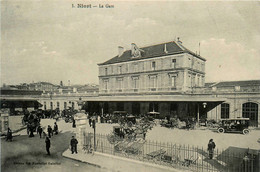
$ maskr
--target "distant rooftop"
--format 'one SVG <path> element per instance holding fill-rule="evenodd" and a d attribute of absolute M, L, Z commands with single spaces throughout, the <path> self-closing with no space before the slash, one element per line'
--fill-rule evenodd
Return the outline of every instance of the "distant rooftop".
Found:
<path fill-rule="evenodd" d="M 225 81 L 217 82 L 205 83 L 205 87 L 227 87 L 242 86 L 240 87 L 247 86 L 260 86 L 260 80 L 245 80 L 243 81 Z"/>

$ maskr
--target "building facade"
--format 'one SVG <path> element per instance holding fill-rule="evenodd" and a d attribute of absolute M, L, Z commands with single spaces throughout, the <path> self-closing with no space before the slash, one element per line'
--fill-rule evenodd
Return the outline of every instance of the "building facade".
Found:
<path fill-rule="evenodd" d="M 147 47 L 139 48 L 133 42 L 131 50 L 123 51 L 123 47 L 119 47 L 119 55 L 103 63 L 99 64 L 99 90 L 100 94 L 107 95 L 115 94 L 150 93 L 152 94 L 166 92 L 182 92 L 191 91 L 191 87 L 203 87 L 205 80 L 205 58 L 193 53 L 181 45 L 180 41 L 175 43 L 174 41 Z"/>
<path fill-rule="evenodd" d="M 148 112 L 155 111 L 160 112 L 161 117 L 170 116 L 177 116 L 181 118 L 194 117 L 199 118 L 206 115 L 207 109 L 214 107 L 224 101 L 210 95 L 204 95 L 203 97 L 199 95 L 191 95 L 195 88 L 203 88 L 205 84 L 205 65 L 206 59 L 194 53 L 183 46 L 181 41 L 178 40 L 140 48 L 134 43 L 131 44 L 131 49 L 124 51 L 124 47 L 118 47 L 118 55 L 111 59 L 103 63 L 98 64 L 99 68 L 99 97 L 96 99 L 92 98 L 87 102 L 89 109 L 102 109 L 97 112 L 110 113 L 118 110 L 127 112 L 135 115 L 144 114 Z M 207 108 L 203 104 L 207 103 Z"/>
<path fill-rule="evenodd" d="M 260 80 L 248 80 L 246 81 L 228 81 L 208 84 L 205 88 L 203 92 L 208 92 L 213 95 L 220 97 L 226 98 L 226 101 L 219 105 L 215 108 L 211 110 L 206 114 L 209 119 L 215 119 L 217 120 L 222 119 L 242 117 L 246 118 L 250 118 L 250 126 L 260 126 L 260 111 L 259 107 L 260 101 Z"/>

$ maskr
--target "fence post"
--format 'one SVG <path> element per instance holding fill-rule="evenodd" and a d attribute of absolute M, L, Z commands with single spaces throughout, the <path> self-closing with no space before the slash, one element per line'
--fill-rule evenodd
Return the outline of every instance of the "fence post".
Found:
<path fill-rule="evenodd" d="M 204 160 L 203 155 L 204 150 L 203 152 L 203 146 L 201 150 L 202 152 L 201 156 L 202 154 L 202 172 L 203 172 L 204 167 L 203 164 Z"/>
<path fill-rule="evenodd" d="M 256 165 L 256 170 L 254 171 L 260 171 L 260 162 L 259 164 L 260 160 L 260 150 L 259 150 L 256 157 L 257 160 L 255 161 L 257 162 Z"/>

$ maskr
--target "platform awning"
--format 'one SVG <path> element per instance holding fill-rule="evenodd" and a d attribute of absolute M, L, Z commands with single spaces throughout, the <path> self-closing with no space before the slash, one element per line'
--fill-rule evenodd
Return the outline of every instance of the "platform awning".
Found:
<path fill-rule="evenodd" d="M 1 105 L 0 103 L 0 108 L 22 108 L 27 107 L 25 108 L 32 107 L 40 107 L 43 105 L 40 103 L 35 99 L 19 99 L 15 98 L 17 99 L 7 98 L 2 98 L 0 99 Z"/>

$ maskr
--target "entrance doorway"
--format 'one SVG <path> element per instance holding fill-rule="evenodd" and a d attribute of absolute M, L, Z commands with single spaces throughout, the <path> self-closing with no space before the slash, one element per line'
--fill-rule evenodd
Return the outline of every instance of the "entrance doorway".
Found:
<path fill-rule="evenodd" d="M 138 102 L 133 102 L 132 105 L 132 111 L 133 115 L 140 115 L 140 103 Z"/>

